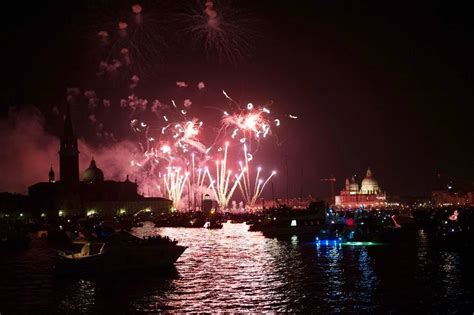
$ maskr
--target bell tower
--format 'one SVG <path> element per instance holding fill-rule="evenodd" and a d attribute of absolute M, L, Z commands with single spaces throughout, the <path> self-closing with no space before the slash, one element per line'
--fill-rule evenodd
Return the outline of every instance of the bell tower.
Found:
<path fill-rule="evenodd" d="M 77 138 L 74 134 L 70 112 L 70 106 L 68 103 L 67 107 L 66 116 L 64 122 L 64 131 L 60 141 L 60 148 L 59 152 L 60 158 L 60 181 L 64 183 L 75 183 L 79 181 L 79 154 L 77 142 Z"/>

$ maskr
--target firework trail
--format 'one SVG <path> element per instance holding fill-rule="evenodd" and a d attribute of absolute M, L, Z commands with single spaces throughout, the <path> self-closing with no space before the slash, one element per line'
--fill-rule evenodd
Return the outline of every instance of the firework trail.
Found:
<path fill-rule="evenodd" d="M 172 205 L 174 210 L 178 209 L 180 203 L 184 188 L 189 178 L 189 173 L 185 171 L 184 176 L 181 172 L 181 167 L 175 167 L 169 166 L 166 174 L 163 178 L 163 182 L 169 199 L 172 200 Z"/>
<path fill-rule="evenodd" d="M 252 186 L 251 177 L 249 163 L 252 159 L 251 160 L 251 155 L 247 151 L 247 147 L 244 143 L 244 164 L 240 163 L 240 168 L 243 173 L 242 180 L 238 181 L 239 188 L 246 203 L 248 209 L 254 209 L 258 200 L 260 197 L 265 187 L 273 176 L 277 173 L 273 171 L 266 179 L 260 177 L 262 168 L 258 166 L 253 187 Z"/>
<path fill-rule="evenodd" d="M 228 168 L 227 161 L 229 144 L 230 143 L 226 142 L 224 152 L 224 156 L 222 160 L 217 159 L 215 162 L 216 168 L 215 177 L 213 178 L 209 169 L 206 169 L 210 184 L 210 187 L 213 193 L 215 198 L 219 204 L 222 209 L 227 209 L 229 202 L 233 195 L 237 187 L 240 180 L 246 170 L 242 170 L 235 178 L 232 177 L 232 170 Z M 230 180 L 234 179 L 233 183 Z"/>

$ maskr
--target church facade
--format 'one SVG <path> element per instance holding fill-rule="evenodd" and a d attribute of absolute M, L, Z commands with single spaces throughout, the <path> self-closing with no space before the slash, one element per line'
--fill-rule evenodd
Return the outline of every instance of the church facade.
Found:
<path fill-rule="evenodd" d="M 171 201 L 164 198 L 147 198 L 137 193 L 138 186 L 136 182 L 132 182 L 127 178 L 123 181 L 105 180 L 102 170 L 98 168 L 94 159 L 91 160 L 90 165 L 83 173 L 81 179 L 79 169 L 79 153 L 77 139 L 74 133 L 69 107 L 64 122 L 64 133 L 60 140 L 59 158 L 60 162 L 60 180 L 56 181 L 55 173 L 51 166 L 48 176 L 48 181 L 34 184 L 28 188 L 28 196 L 31 202 L 32 214 L 36 216 L 83 216 L 95 214 L 102 216 L 108 216 L 132 214 L 142 211 L 166 212 L 171 209 Z"/>
<path fill-rule="evenodd" d="M 377 181 L 372 175 L 372 171 L 368 168 L 366 176 L 362 181 L 360 187 L 353 176 L 350 182 L 348 178 L 345 181 L 345 187 L 338 196 L 335 196 L 335 206 L 343 208 L 358 208 L 362 207 L 366 208 L 381 207 L 387 206 L 386 195 L 380 188 Z"/>

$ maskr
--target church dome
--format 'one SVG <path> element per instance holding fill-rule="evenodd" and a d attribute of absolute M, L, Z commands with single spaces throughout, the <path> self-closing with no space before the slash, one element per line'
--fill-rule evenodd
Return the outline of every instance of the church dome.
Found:
<path fill-rule="evenodd" d="M 94 159 L 92 159 L 89 168 L 86 169 L 83 174 L 83 181 L 89 183 L 93 183 L 100 182 L 104 181 L 104 176 L 102 170 L 97 167 Z"/>
<path fill-rule="evenodd" d="M 374 194 L 378 193 L 380 189 L 379 190 L 378 182 L 372 177 L 372 173 L 370 169 L 370 167 L 367 171 L 366 176 L 362 181 L 361 186 L 361 193 L 366 194 Z"/>

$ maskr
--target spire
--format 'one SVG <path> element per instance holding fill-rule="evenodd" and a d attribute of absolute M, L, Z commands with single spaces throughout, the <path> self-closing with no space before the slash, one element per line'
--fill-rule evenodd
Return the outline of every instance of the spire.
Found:
<path fill-rule="evenodd" d="M 79 181 L 79 154 L 77 140 L 76 136 L 74 134 L 72 120 L 70 110 L 70 105 L 68 102 L 66 109 L 66 115 L 64 121 L 64 132 L 62 137 L 61 137 L 59 154 L 60 156 L 60 181 L 62 182 L 75 183 Z"/>
<path fill-rule="evenodd" d="M 366 173 L 366 177 L 371 177 L 372 175 L 372 173 L 370 168 L 369 166 Z"/>
<path fill-rule="evenodd" d="M 96 163 L 94 159 L 94 157 L 92 157 L 90 164 L 90 168 L 97 168 Z"/>
<path fill-rule="evenodd" d="M 53 183 L 54 181 L 55 183 L 55 175 L 52 165 L 51 166 L 49 173 L 49 182 Z"/>
<path fill-rule="evenodd" d="M 74 134 L 71 116 L 70 111 L 70 105 L 68 102 L 66 109 L 66 114 L 64 122 L 64 136 L 74 136 Z"/>

